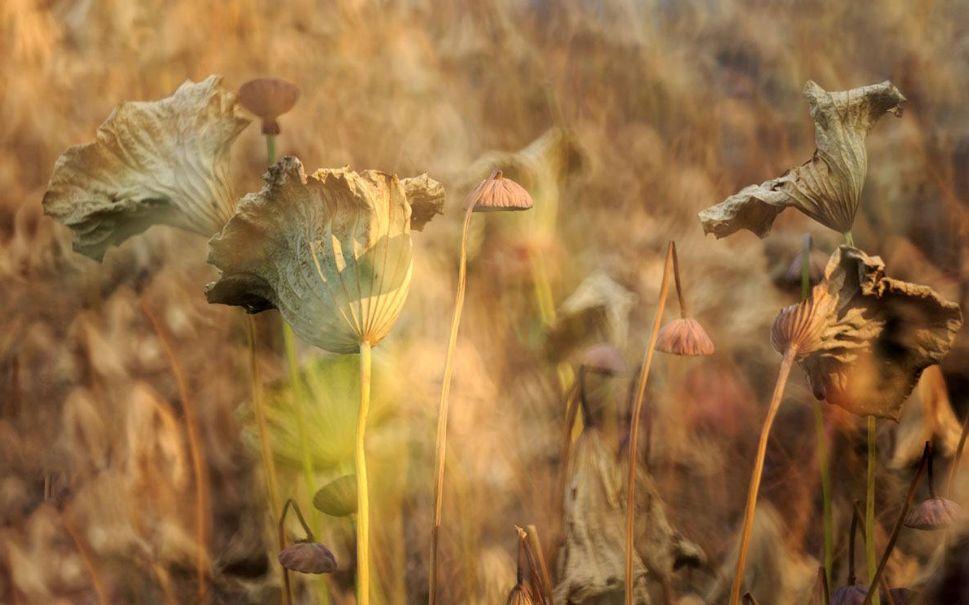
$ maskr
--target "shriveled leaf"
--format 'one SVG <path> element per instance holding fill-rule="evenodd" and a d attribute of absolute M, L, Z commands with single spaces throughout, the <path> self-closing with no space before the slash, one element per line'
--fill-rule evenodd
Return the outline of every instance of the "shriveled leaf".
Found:
<path fill-rule="evenodd" d="M 392 329 L 406 298 L 412 273 L 411 209 L 403 186 L 396 176 L 372 170 L 358 173 L 345 169 L 321 170 L 307 177 L 298 159 L 286 156 L 268 171 L 263 189 L 242 199 L 237 213 L 210 242 L 209 262 L 222 270 L 221 278 L 205 289 L 209 302 L 241 306 L 251 313 L 276 307 L 301 338 L 328 351 L 347 354 L 357 351 L 361 341 L 375 345 Z"/>
<path fill-rule="evenodd" d="M 936 453 L 943 457 L 951 457 L 955 454 L 961 431 L 961 424 L 954 412 L 944 376 L 940 367 L 934 364 L 923 372 L 915 392 L 903 406 L 896 435 L 894 450 L 889 467 L 896 469 L 904 469 L 918 462 L 926 441 L 932 441 Z"/>
<path fill-rule="evenodd" d="M 905 98 L 890 81 L 844 91 L 828 92 L 812 81 L 808 81 L 804 90 L 815 125 L 816 150 L 810 160 L 778 177 L 757 185 L 751 185 L 721 202 L 700 212 L 699 217 L 705 233 L 712 233 L 720 239 L 742 229 L 748 229 L 762 238 L 768 233 L 777 215 L 787 207 L 794 207 L 824 225 L 839 232 L 850 231 L 859 205 L 861 192 L 867 175 L 868 163 L 865 140 L 870 129 L 888 111 L 899 117 Z"/>
<path fill-rule="evenodd" d="M 596 271 L 583 280 L 576 289 L 560 306 L 556 322 L 549 331 L 546 349 L 554 359 L 565 359 L 571 352 L 585 345 L 606 341 L 621 347 L 625 344 L 628 331 L 629 313 L 636 299 L 635 295 L 602 271 Z"/>
<path fill-rule="evenodd" d="M 625 542 L 621 471 L 614 455 L 605 444 L 598 429 L 587 427 L 575 443 L 575 450 L 570 462 L 569 479 L 564 496 L 565 542 L 559 558 L 559 582 L 554 591 L 555 603 L 586 604 L 623 603 L 625 576 Z M 639 554 L 634 554 L 634 602 L 641 605 L 650 602 L 645 585 L 646 571 Z"/>
<path fill-rule="evenodd" d="M 445 200 L 445 190 L 442 184 L 429 177 L 425 172 L 418 176 L 402 179 L 401 183 L 412 211 L 411 216 L 411 230 L 422 231 L 425 225 L 435 216 L 442 213 Z"/>
<path fill-rule="evenodd" d="M 99 128 L 94 142 L 69 148 L 57 161 L 43 202 L 45 212 L 74 230 L 74 250 L 99 261 L 108 248 L 157 224 L 165 224 L 209 236 L 217 232 L 232 215 L 234 204 L 229 175 L 230 146 L 249 121 L 238 113 L 236 96 L 220 87 L 221 77 L 213 75 L 198 84 L 187 80 L 170 97 L 150 102 L 126 102 L 119 105 Z"/>
<path fill-rule="evenodd" d="M 858 249 L 843 246 L 834 253 L 826 269 L 824 282 L 817 287 L 833 298 L 832 304 L 824 305 L 823 329 L 817 342 L 798 353 L 799 363 L 807 373 L 816 397 L 860 415 L 872 415 L 897 419 L 901 405 L 912 391 L 924 369 L 941 361 L 949 351 L 963 320 L 958 304 L 943 299 L 931 288 L 885 277 L 883 263 L 879 257 L 870 257 Z"/>

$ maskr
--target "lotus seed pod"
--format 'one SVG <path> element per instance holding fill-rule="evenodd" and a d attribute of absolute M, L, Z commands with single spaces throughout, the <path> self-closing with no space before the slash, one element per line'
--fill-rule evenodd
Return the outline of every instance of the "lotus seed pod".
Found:
<path fill-rule="evenodd" d="M 329 515 L 337 517 L 344 517 L 355 513 L 357 505 L 357 495 L 356 480 L 354 475 L 345 475 L 331 481 L 314 494 L 313 505 L 319 510 Z"/>
<path fill-rule="evenodd" d="M 940 497 L 933 497 L 923 501 L 909 510 L 904 520 L 904 526 L 920 530 L 932 530 L 945 529 L 951 526 L 955 520 L 961 516 L 962 510 L 959 504 L 951 500 Z"/>
<path fill-rule="evenodd" d="M 626 370 L 626 365 L 621 353 L 617 348 L 609 344 L 604 343 L 590 346 L 583 350 L 579 357 L 579 364 L 588 371 L 609 376 L 624 373 Z"/>
<path fill-rule="evenodd" d="M 675 319 L 662 328 L 657 339 L 656 348 L 661 351 L 675 355 L 688 356 L 705 356 L 712 355 L 715 351 L 715 347 L 712 341 L 704 329 L 695 319 L 687 317 Z"/>
<path fill-rule="evenodd" d="M 278 556 L 279 563 L 285 568 L 294 571 L 307 574 L 314 574 L 331 573 L 337 569 L 337 564 L 334 554 L 325 546 L 316 542 L 298 542 L 283 549 Z"/>
<path fill-rule="evenodd" d="M 294 84 L 278 78 L 269 77 L 252 80 L 245 83 L 239 88 L 239 100 L 243 106 L 262 120 L 262 133 L 268 135 L 276 135 L 280 133 L 280 129 L 277 118 L 291 110 L 300 96 L 300 89 Z"/>
<path fill-rule="evenodd" d="M 503 177 L 501 170 L 495 170 L 492 175 L 476 186 L 468 195 L 466 199 L 466 206 L 474 208 L 474 212 L 505 211 L 518 211 L 530 209 L 533 205 L 533 201 L 530 195 L 523 187 L 513 180 Z"/>
<path fill-rule="evenodd" d="M 867 594 L 867 587 L 859 584 L 854 585 L 839 587 L 831 597 L 831 605 L 863 605 Z"/>

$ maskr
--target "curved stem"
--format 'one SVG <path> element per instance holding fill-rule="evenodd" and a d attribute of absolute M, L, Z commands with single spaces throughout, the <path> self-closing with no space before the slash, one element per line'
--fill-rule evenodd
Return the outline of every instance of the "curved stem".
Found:
<path fill-rule="evenodd" d="M 690 311 L 685 299 L 685 295 L 681 283 L 680 273 L 677 253 L 676 251 L 675 242 L 671 242 L 673 265 L 673 271 L 681 318 L 686 318 L 690 316 Z"/>
<path fill-rule="evenodd" d="M 140 303 L 143 313 L 149 321 L 160 341 L 171 368 L 182 403 L 182 410 L 184 415 L 195 484 L 195 528 L 198 547 L 196 562 L 198 601 L 202 603 L 208 600 L 206 581 L 207 553 L 210 535 L 211 513 L 210 507 L 208 469 L 206 465 L 196 406 L 190 396 L 185 376 L 168 333 L 149 306 L 147 300 L 142 296 Z"/>
<path fill-rule="evenodd" d="M 360 343 L 360 404 L 357 418 L 355 448 L 355 471 L 357 487 L 357 525 L 356 529 L 357 545 L 357 604 L 362 605 L 370 605 L 370 560 L 369 527 L 370 523 L 369 512 L 369 497 L 365 448 L 367 420 L 369 412 L 371 381 L 371 345 L 365 341 Z"/>
<path fill-rule="evenodd" d="M 268 164 L 271 166 L 275 163 L 276 159 L 276 147 L 275 142 L 276 136 L 270 134 L 266 135 L 267 153 Z"/>
<path fill-rule="evenodd" d="M 636 476 L 638 453 L 638 436 L 648 378 L 663 317 L 666 301 L 669 293 L 670 279 L 674 253 L 674 244 L 670 242 L 666 257 L 655 317 L 639 375 L 637 392 L 630 424 L 630 436 L 628 446 L 628 463 L 626 515 L 625 584 L 625 605 L 633 605 L 633 566 L 635 511 Z"/>
<path fill-rule="evenodd" d="M 959 468 L 966 441 L 969 434 L 969 413 L 967 413 L 964 421 L 960 438 L 954 458 L 949 470 L 946 481 L 945 492 L 944 492 L 947 497 L 951 496 L 951 490 L 953 479 Z"/>
<path fill-rule="evenodd" d="M 914 498 L 919 482 L 931 456 L 931 442 L 927 442 L 917 471 L 910 484 L 904 504 L 892 532 L 885 550 L 875 572 L 870 581 L 867 594 L 863 605 L 868 605 L 879 602 L 876 588 L 895 545 L 906 516 Z"/>
<path fill-rule="evenodd" d="M 436 434 L 436 460 L 434 506 L 434 518 L 432 528 L 429 579 L 429 604 L 434 605 L 437 600 L 437 589 L 439 536 L 442 520 L 444 480 L 445 476 L 447 422 L 451 381 L 453 373 L 453 360 L 464 302 L 467 283 L 467 243 L 469 228 L 474 206 L 470 204 L 465 215 L 461 238 L 458 282 L 443 375 Z"/>
<path fill-rule="evenodd" d="M 739 604 L 746 562 L 759 489 L 761 481 L 770 432 L 782 400 L 784 390 L 798 349 L 792 345 L 788 349 L 782 360 L 774 390 L 761 431 L 753 470 L 751 476 L 748 492 L 736 567 L 730 594 L 730 604 L 735 605 Z"/>
<path fill-rule="evenodd" d="M 866 543 L 866 559 L 868 579 L 871 582 L 875 574 L 875 568 L 877 561 L 874 526 L 875 508 L 875 469 L 877 461 L 876 424 L 876 416 L 867 416 L 867 462 L 866 485 L 865 531 Z M 876 593 L 872 600 L 877 605 L 881 602 Z"/>

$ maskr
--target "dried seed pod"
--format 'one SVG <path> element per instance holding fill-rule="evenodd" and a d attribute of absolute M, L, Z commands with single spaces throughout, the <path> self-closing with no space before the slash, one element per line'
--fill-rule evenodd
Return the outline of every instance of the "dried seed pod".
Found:
<path fill-rule="evenodd" d="M 657 339 L 656 348 L 661 351 L 672 354 L 686 356 L 705 356 L 712 355 L 715 351 L 714 344 L 702 326 L 695 319 L 687 317 L 675 319 L 661 329 Z"/>
<path fill-rule="evenodd" d="M 836 589 L 831 598 L 831 605 L 863 605 L 868 592 L 867 587 L 860 584 L 845 586 Z"/>
<path fill-rule="evenodd" d="M 771 331 L 771 342 L 774 349 L 784 355 L 791 346 L 797 347 L 799 358 L 804 356 L 822 346 L 822 337 L 831 313 L 834 309 L 837 301 L 828 292 L 827 288 L 819 284 L 812 291 L 811 297 L 801 302 L 782 309 L 773 323 Z"/>
<path fill-rule="evenodd" d="M 860 194 L 867 175 L 868 162 L 865 141 L 868 132 L 881 116 L 889 112 L 900 117 L 902 104 L 907 100 L 890 81 L 844 91 L 828 92 L 809 80 L 804 89 L 815 125 L 816 150 L 811 159 L 781 176 L 758 185 L 749 186 L 718 204 L 700 212 L 699 217 L 705 233 L 714 233 L 719 239 L 742 229 L 748 229 L 760 237 L 766 236 L 778 214 L 787 207 L 794 207 L 827 227 L 843 233 L 850 231 L 860 202 Z"/>
<path fill-rule="evenodd" d="M 315 542 L 303 541 L 284 548 L 278 555 L 278 561 L 283 567 L 292 571 L 308 574 L 316 574 L 331 573 L 337 569 L 337 563 L 334 555 L 325 545 Z"/>
<path fill-rule="evenodd" d="M 936 496 L 925 500 L 910 509 L 906 515 L 904 525 L 910 528 L 922 530 L 932 530 L 945 529 L 951 526 L 955 520 L 961 517 L 962 510 L 960 504 L 945 498 Z"/>
<path fill-rule="evenodd" d="M 356 479 L 354 475 L 345 475 L 331 481 L 315 493 L 313 500 L 314 506 L 319 510 L 331 516 L 344 517 L 355 513 L 357 506 L 357 496 Z"/>
<path fill-rule="evenodd" d="M 237 213 L 210 242 L 209 261 L 223 272 L 219 279 L 205 288 L 209 302 L 242 306 L 252 314 L 275 306 L 302 339 L 326 350 L 338 353 L 355 353 L 363 341 L 375 346 L 392 328 L 406 299 L 412 274 L 411 208 L 404 188 L 396 176 L 372 170 L 359 173 L 347 169 L 321 170 L 308 177 L 298 159 L 286 156 L 269 169 L 263 189 L 242 199 Z"/>
<path fill-rule="evenodd" d="M 476 186 L 468 195 L 466 199 L 466 206 L 473 207 L 475 212 L 504 211 L 518 211 L 530 209 L 533 205 L 533 201 L 530 195 L 523 187 L 513 180 L 504 177 L 501 170 L 495 170 L 491 175 Z"/>
<path fill-rule="evenodd" d="M 294 84 L 278 78 L 269 77 L 251 80 L 243 84 L 239 90 L 239 100 L 244 107 L 262 120 L 262 133 L 268 135 L 276 135 L 280 133 L 280 129 L 277 118 L 291 110 L 300 96 L 300 89 Z"/>
<path fill-rule="evenodd" d="M 44 212 L 74 230 L 73 250 L 100 261 L 107 249 L 157 224 L 174 226 L 208 237 L 220 230 L 233 213 L 236 203 L 230 187 L 229 165 L 231 144 L 250 122 L 237 113 L 236 96 L 221 87 L 221 77 L 213 75 L 198 83 L 186 81 L 169 97 L 152 102 L 126 102 L 119 105 L 99 128 L 94 142 L 69 148 L 57 160 L 43 202 Z"/>
<path fill-rule="evenodd" d="M 590 346 L 583 350 L 579 356 L 579 365 L 587 370 L 587 371 L 610 376 L 626 372 L 626 365 L 621 353 L 615 346 L 605 343 Z"/>

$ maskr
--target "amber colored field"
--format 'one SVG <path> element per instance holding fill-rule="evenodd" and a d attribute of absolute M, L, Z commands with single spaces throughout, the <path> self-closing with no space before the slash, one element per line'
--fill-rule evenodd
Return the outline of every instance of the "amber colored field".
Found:
<path fill-rule="evenodd" d="M 415 236 L 415 275 L 408 302 L 392 334 L 375 351 L 374 400 L 369 445 L 374 603 L 426 603 L 430 528 L 433 514 L 434 425 L 456 278 L 463 197 L 493 166 L 522 183 L 534 196 L 535 209 L 519 214 L 477 216 L 471 231 L 468 297 L 454 362 L 439 604 L 503 604 L 516 579 L 516 526 L 534 524 L 554 571 L 562 502 L 557 491 L 567 390 L 575 376 L 576 354 L 597 341 L 618 346 L 629 370 L 612 379 L 590 383 L 608 443 L 618 449 L 627 428 L 632 383 L 653 320 L 667 241 L 676 240 L 684 285 L 695 315 L 717 343 L 713 357 L 681 358 L 659 354 L 652 369 L 641 444 L 670 531 L 656 537 L 655 549 L 698 547 L 697 567 L 671 570 L 675 549 L 658 554 L 665 567 L 650 575 L 651 603 L 726 603 L 755 445 L 781 357 L 770 347 L 769 328 L 779 309 L 798 300 L 799 288 L 783 280 L 805 233 L 812 234 L 822 263 L 841 241 L 839 235 L 788 209 L 763 241 L 748 232 L 717 240 L 704 237 L 695 213 L 751 183 L 759 183 L 811 157 L 815 131 L 801 94 L 806 79 L 830 91 L 891 79 L 908 99 L 902 119 L 884 118 L 868 139 L 869 174 L 854 227 L 855 242 L 885 260 L 889 274 L 933 287 L 966 310 L 969 303 L 969 3 L 966 0 L 876 2 L 685 0 L 292 1 L 0 0 L 0 603 L 196 603 L 196 487 L 188 430 L 193 408 L 209 498 L 210 539 L 202 552 L 208 603 L 281 603 L 282 576 L 255 423 L 245 315 L 235 308 L 207 304 L 201 289 L 217 274 L 207 263 L 205 238 L 159 226 L 110 251 L 101 265 L 72 252 L 69 230 L 43 214 L 41 201 L 56 158 L 69 146 L 88 141 L 118 102 L 163 98 L 185 80 L 222 75 L 231 90 L 249 79 L 271 74 L 297 83 L 303 96 L 281 121 L 280 154 L 298 155 L 307 168 L 377 168 L 407 176 L 426 171 L 448 188 L 445 214 Z M 296 603 L 354 604 L 354 525 L 314 510 L 311 496 L 324 482 L 352 471 L 355 406 L 357 405 L 357 356 L 329 355 L 301 342 L 294 390 L 276 310 L 256 315 L 259 391 L 269 409 L 268 420 L 281 497 L 298 502 L 320 541 L 330 546 L 341 568 L 329 576 L 292 576 Z M 811 603 L 823 547 L 813 396 L 801 369 L 795 368 L 770 442 L 748 567 L 748 586 L 762 605 Z M 940 373 L 923 382 L 906 404 L 900 423 L 879 422 L 876 543 L 881 554 L 895 521 L 925 438 L 936 445 L 935 475 L 940 490 L 969 408 L 969 342 L 964 329 Z M 942 534 L 904 530 L 885 570 L 889 585 L 922 590 L 921 604 L 940 582 L 969 586 L 969 524 Z M 845 583 L 852 501 L 865 498 L 865 420 L 824 405 L 832 475 L 835 587 Z M 256 123 L 241 135 L 232 155 L 236 193 L 258 190 L 265 169 L 265 145 Z M 949 497 L 969 506 L 969 468 L 957 474 Z M 588 310 L 572 295 L 610 279 Z M 868 578 L 861 544 L 857 554 L 858 577 Z"/>

